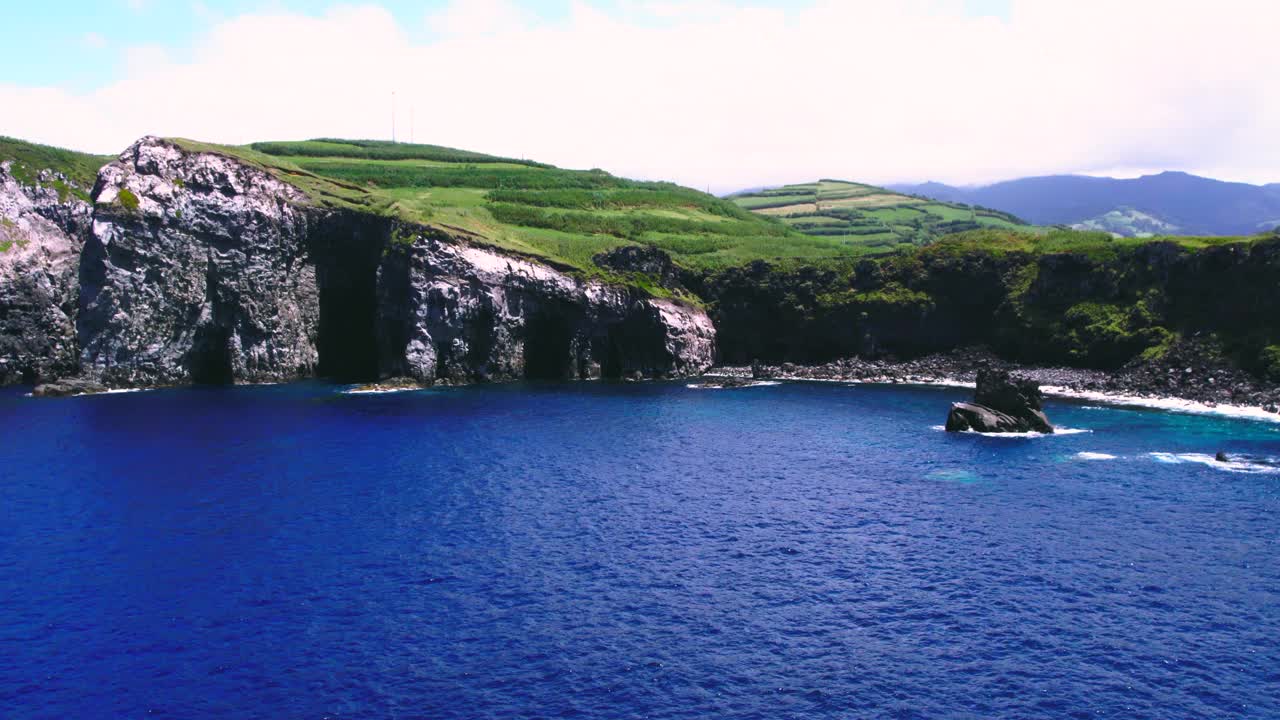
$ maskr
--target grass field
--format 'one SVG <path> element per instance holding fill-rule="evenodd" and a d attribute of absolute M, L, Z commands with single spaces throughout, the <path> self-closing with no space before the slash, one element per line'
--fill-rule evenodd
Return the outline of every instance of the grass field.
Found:
<path fill-rule="evenodd" d="M 933 201 L 902 195 L 872 185 L 825 179 L 820 182 L 786 186 L 731 196 L 731 200 L 741 208 L 781 220 L 798 231 L 815 236 L 839 240 L 848 247 L 862 246 L 868 252 L 883 252 L 897 245 L 912 246 L 926 245 L 948 234 L 984 228 L 1020 229 L 1035 231 L 1017 218 L 1001 212 L 957 204 Z"/>
<path fill-rule="evenodd" d="M 220 153 L 262 168 L 303 190 L 317 205 L 377 214 L 466 234 L 477 241 L 549 260 L 583 275 L 643 284 L 643 279 L 616 278 L 592 262 L 595 254 L 624 245 L 648 244 L 668 252 L 678 264 L 693 270 L 717 270 L 763 259 L 781 268 L 847 266 L 855 258 L 903 252 L 922 245 L 943 251 L 967 249 L 986 252 L 1077 252 L 1102 255 L 1151 240 L 1170 239 L 1189 249 L 1240 241 L 1250 238 L 1191 238 L 1113 239 L 1109 234 L 1032 227 L 1005 213 L 899 195 L 874 186 L 832 180 L 768 189 L 724 199 L 670 183 L 633 181 L 598 170 L 567 170 L 523 159 L 503 158 L 437 146 L 367 141 L 324 140 L 225 146 L 175 139 L 187 151 Z M 113 159 L 0 138 L 0 161 L 12 161 L 13 174 L 21 183 L 34 184 L 44 168 L 65 174 L 73 184 L 54 182 L 59 192 L 86 197 L 101 166 Z"/>
<path fill-rule="evenodd" d="M 316 203 L 394 216 L 413 222 L 468 232 L 495 246 L 548 259 L 588 275 L 606 275 L 591 261 L 594 254 L 623 245 L 646 244 L 668 251 L 677 262 L 692 269 L 716 269 L 753 261 L 819 263 L 884 250 L 866 245 L 806 234 L 783 222 L 763 217 L 733 202 L 670 183 L 633 181 L 598 170 L 566 170 L 522 159 L 501 158 L 436 146 L 333 140 L 258 143 L 241 147 L 220 147 L 178 139 L 187 149 L 220 152 L 256 164 L 304 190 Z"/>
<path fill-rule="evenodd" d="M 99 169 L 114 158 L 83 153 L 22 141 L 0 135 L 0 162 L 12 161 L 10 171 L 19 182 L 29 185 L 35 184 L 41 171 L 47 169 L 65 175 L 71 184 L 56 181 L 52 183 L 59 195 L 64 197 L 69 194 L 88 200 Z"/>

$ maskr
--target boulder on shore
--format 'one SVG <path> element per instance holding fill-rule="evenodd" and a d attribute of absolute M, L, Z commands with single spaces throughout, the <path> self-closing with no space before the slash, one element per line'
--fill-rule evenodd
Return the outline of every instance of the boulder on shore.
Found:
<path fill-rule="evenodd" d="M 1042 409 L 1042 395 L 1037 383 L 1029 379 L 1013 377 L 1008 371 L 984 369 L 978 372 L 974 403 L 953 403 L 946 425 L 947 432 L 974 431 L 988 433 L 1017 433 L 1028 432 L 1053 433 L 1054 429 Z"/>
<path fill-rule="evenodd" d="M 91 379 L 79 377 L 70 377 L 44 383 L 36 386 L 32 394 L 36 397 L 72 397 L 80 395 L 99 394 L 107 391 L 107 388 Z"/>

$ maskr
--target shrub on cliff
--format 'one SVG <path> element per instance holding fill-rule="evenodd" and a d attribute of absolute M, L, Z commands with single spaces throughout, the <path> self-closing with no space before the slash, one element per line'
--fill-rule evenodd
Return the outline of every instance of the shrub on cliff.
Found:
<path fill-rule="evenodd" d="M 120 205 L 127 211 L 131 213 L 138 211 L 140 202 L 138 197 L 127 188 L 121 188 L 117 196 L 117 199 Z"/>
<path fill-rule="evenodd" d="M 1270 381 L 1280 383 L 1280 345 L 1272 345 L 1265 348 L 1260 355 L 1261 365 L 1264 377 Z"/>
<path fill-rule="evenodd" d="M 1057 337 L 1070 360 L 1076 363 L 1105 368 L 1119 367 L 1132 358 L 1151 348 L 1165 344 L 1172 335 L 1168 330 L 1155 324 L 1156 320 L 1143 301 L 1128 307 L 1107 303 L 1085 302 L 1074 306 L 1063 315 L 1062 332 Z"/>

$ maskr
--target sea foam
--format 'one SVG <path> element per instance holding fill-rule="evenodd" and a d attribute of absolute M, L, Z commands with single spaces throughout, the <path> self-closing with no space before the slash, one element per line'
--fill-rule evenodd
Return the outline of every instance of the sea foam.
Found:
<path fill-rule="evenodd" d="M 970 430 L 960 431 L 960 434 L 975 435 L 994 438 L 1025 439 L 1066 436 L 1091 433 L 1094 431 L 1090 429 L 1060 427 L 1055 429 L 1054 433 L 1029 432 L 1013 433 L 993 433 Z M 945 425 L 935 425 L 930 428 L 939 431 L 946 431 Z"/>
<path fill-rule="evenodd" d="M 1179 413 L 1218 416 L 1280 423 L 1280 414 L 1270 412 L 1260 407 L 1225 404 L 1214 405 L 1183 399 L 1163 397 L 1147 397 L 1120 395 L 1089 391 L 1078 391 L 1063 387 L 1053 386 L 1043 386 L 1041 391 L 1050 396 L 1101 403 L 1112 406 L 1147 408 Z"/>
<path fill-rule="evenodd" d="M 1273 459 L 1262 460 L 1247 458 L 1232 460 L 1220 461 L 1211 455 L 1200 453 L 1187 453 L 1153 452 L 1149 455 L 1156 461 L 1167 464 L 1178 464 L 1191 463 L 1202 464 L 1215 469 L 1230 472 L 1253 474 L 1265 474 L 1280 473 L 1280 464 Z"/>
<path fill-rule="evenodd" d="M 707 390 L 732 389 L 740 389 L 781 385 L 783 383 L 776 381 L 754 381 L 745 384 L 728 386 L 711 382 L 703 384 L 691 383 L 685 386 L 690 389 Z"/>

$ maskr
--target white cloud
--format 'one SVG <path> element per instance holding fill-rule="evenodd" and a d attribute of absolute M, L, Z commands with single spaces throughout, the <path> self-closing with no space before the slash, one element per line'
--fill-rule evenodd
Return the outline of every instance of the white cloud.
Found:
<path fill-rule="evenodd" d="M 92 150 L 118 150 L 143 133 L 182 135 L 223 142 L 326 136 L 385 137 L 390 133 L 390 92 L 398 91 L 401 129 L 416 108 L 416 139 L 461 147 L 722 189 L 826 176 L 881 182 L 929 178 L 970 183 L 1047 172 L 1103 172 L 1113 168 L 1173 168 L 1257 181 L 1280 181 L 1280 89 L 1280 56 L 1272 51 L 1280 8 L 1267 0 L 1220 0 L 1211 7 L 1173 0 L 1075 1 L 1015 0 L 1009 19 L 971 17 L 935 0 L 893 3 L 821 0 L 808 9 L 786 11 L 701 2 L 689 4 L 633 2 L 610 14 L 579 1 L 562 22 L 534 24 L 511 2 L 459 0 L 427 21 L 440 36 L 430 44 L 413 44 L 387 11 L 374 7 L 343 7 L 316 18 L 281 13 L 245 16 L 216 24 L 186 62 L 135 50 L 121 80 L 87 94 L 0 85 L 5 133 Z"/>
<path fill-rule="evenodd" d="M 530 27 L 533 23 L 532 15 L 508 0 L 456 0 L 441 9 L 429 14 L 426 19 L 427 28 L 438 35 L 446 37 L 473 37 L 481 35 L 518 31 Z"/>
<path fill-rule="evenodd" d="M 96 32 L 87 32 L 81 38 L 82 44 L 89 49 L 96 50 L 104 49 L 107 44 L 106 39 L 100 34 Z"/>

